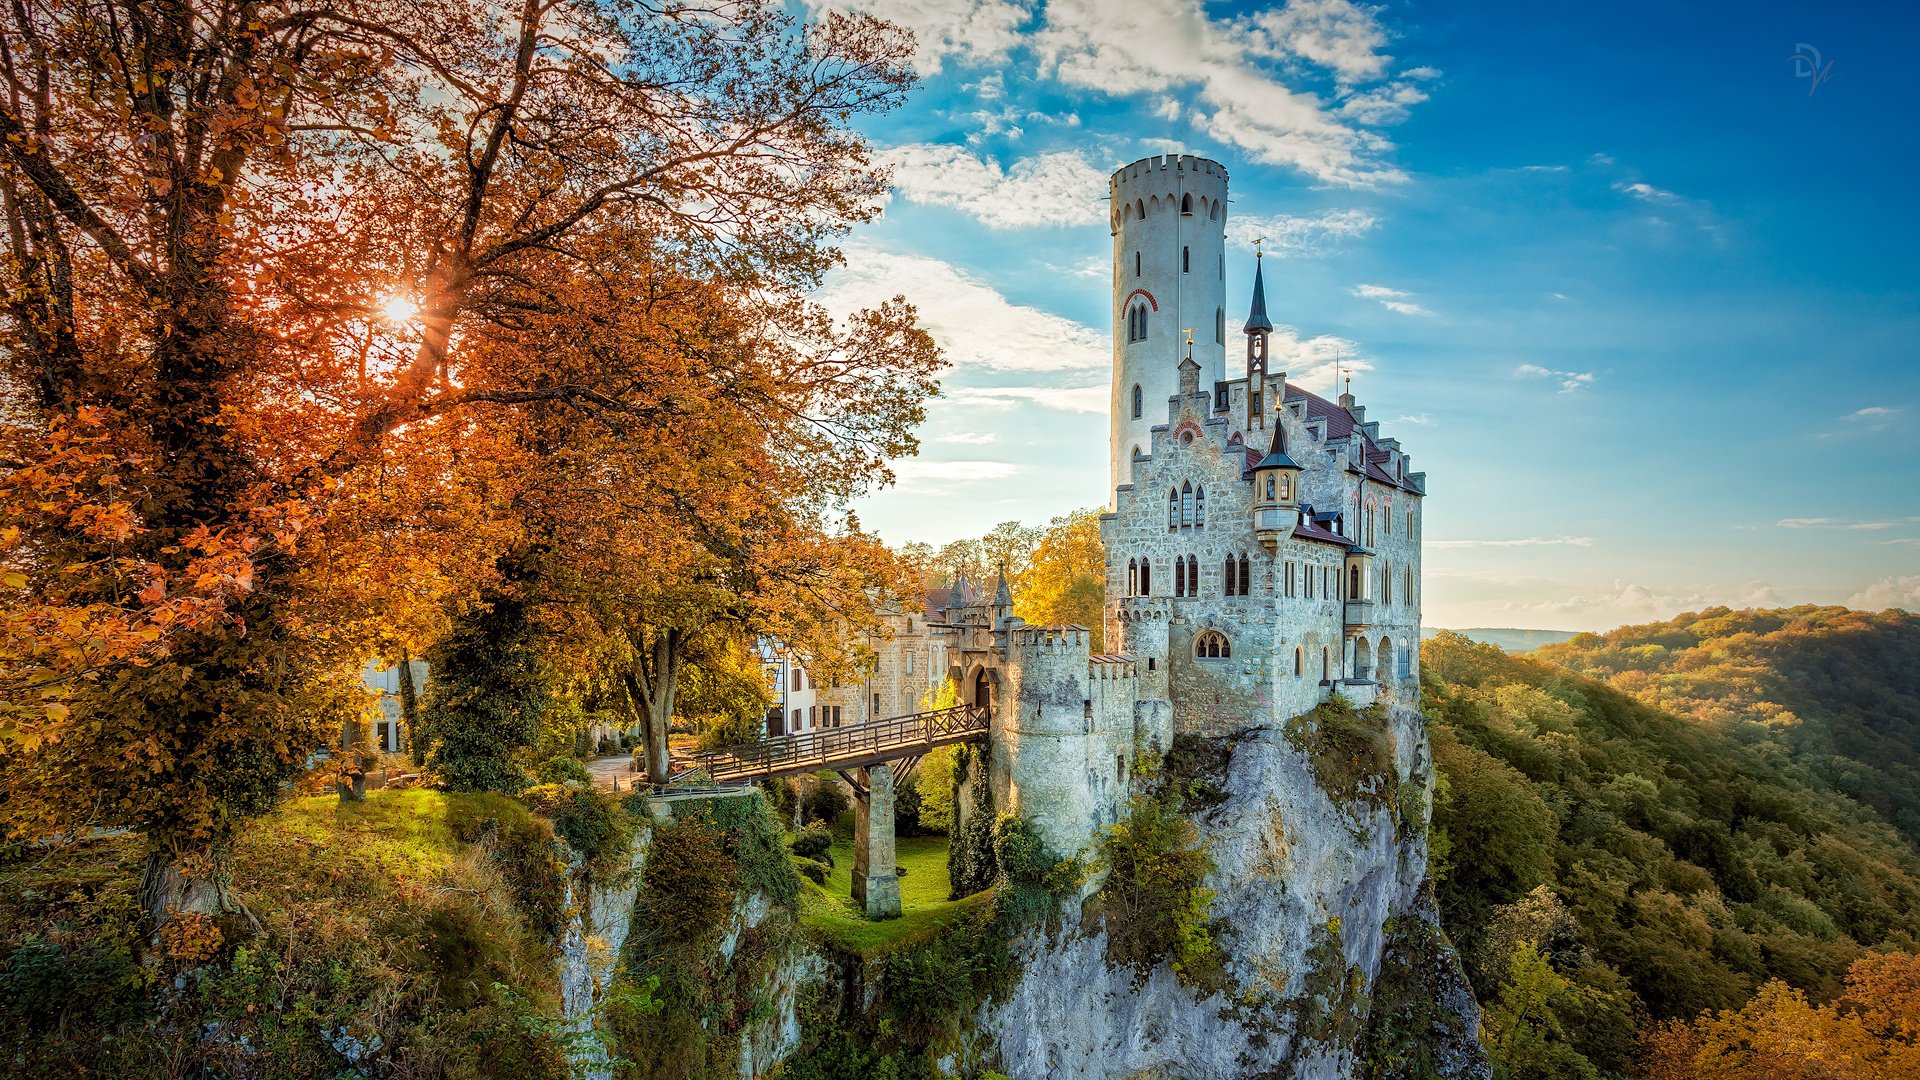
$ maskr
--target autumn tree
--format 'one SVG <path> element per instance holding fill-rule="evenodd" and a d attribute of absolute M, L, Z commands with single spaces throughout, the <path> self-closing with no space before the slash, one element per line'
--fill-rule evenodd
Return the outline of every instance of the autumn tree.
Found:
<path fill-rule="evenodd" d="M 0 273 L 4 589 L 4 783 L 11 826 L 28 834 L 88 823 L 133 826 L 148 839 L 143 895 L 151 916 L 226 908 L 225 867 L 234 830 L 261 812 L 363 701 L 352 672 L 379 637 L 356 612 L 379 611 L 378 540 L 413 528 L 415 507 L 484 554 L 492 513 L 461 521 L 473 486 L 451 474 L 512 457 L 518 439 L 495 437 L 495 425 L 540 403 L 630 444 L 648 441 L 691 409 L 619 353 L 575 350 L 558 370 L 524 332 L 562 333 L 601 311 L 645 311 L 635 274 L 602 275 L 605 253 L 628 239 L 748 301 L 768 338 L 857 340 L 865 355 L 928 353 L 899 305 L 831 329 L 802 298 L 837 258 L 832 239 L 872 213 L 886 182 L 849 120 L 894 105 L 909 82 L 905 36 L 869 19 L 833 17 L 801 27 L 776 6 L 749 2 L 695 9 L 549 0 L 334 6 L 233 0 L 24 0 L 0 14 L 0 201 L 7 257 Z M 900 444 L 888 424 L 848 454 L 867 467 Z M 829 364 L 804 346 L 787 354 Z"/>
<path fill-rule="evenodd" d="M 1106 570 L 1104 546 L 1099 527 L 1099 511 L 1089 509 L 1054 518 L 1040 536 L 1024 571 L 1019 575 L 1015 597 L 1015 613 L 1032 624 L 1074 623 L 1092 629 L 1094 651 L 1103 649 Z"/>

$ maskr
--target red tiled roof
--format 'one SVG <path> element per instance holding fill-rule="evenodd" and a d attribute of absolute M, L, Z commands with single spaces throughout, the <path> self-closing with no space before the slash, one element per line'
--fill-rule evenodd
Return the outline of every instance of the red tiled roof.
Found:
<path fill-rule="evenodd" d="M 1325 419 L 1326 423 L 1326 436 L 1330 441 L 1348 437 L 1353 430 L 1353 418 L 1344 407 L 1310 392 L 1296 384 L 1288 383 L 1285 390 L 1285 397 L 1289 400 L 1303 398 L 1306 402 L 1306 419 L 1310 421 Z"/>
<path fill-rule="evenodd" d="M 1294 535 L 1300 538 L 1336 544 L 1344 548 L 1351 545 L 1351 541 L 1308 519 L 1301 522 L 1294 530 Z"/>

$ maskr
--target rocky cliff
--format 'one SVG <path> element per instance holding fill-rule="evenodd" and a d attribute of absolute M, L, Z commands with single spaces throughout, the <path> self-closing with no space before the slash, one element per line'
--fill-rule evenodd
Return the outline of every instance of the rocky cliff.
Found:
<path fill-rule="evenodd" d="M 1023 970 L 1013 990 L 984 1016 L 1005 1072 L 1014 1078 L 1163 1076 L 1211 1080 L 1245 1077 L 1490 1076 L 1478 1042 L 1479 1012 L 1450 946 L 1440 931 L 1427 884 L 1426 830 L 1432 770 L 1420 714 L 1400 705 L 1356 716 L 1336 707 L 1278 728 L 1256 728 L 1218 739 L 1186 740 L 1169 764 L 1204 796 L 1188 801 L 1188 811 L 1215 866 L 1206 880 L 1229 986 L 1196 991 L 1163 964 L 1144 977 L 1109 963 L 1106 930 L 1098 918 L 1069 918 L 1061 928 L 1034 934 L 1023 944 Z"/>

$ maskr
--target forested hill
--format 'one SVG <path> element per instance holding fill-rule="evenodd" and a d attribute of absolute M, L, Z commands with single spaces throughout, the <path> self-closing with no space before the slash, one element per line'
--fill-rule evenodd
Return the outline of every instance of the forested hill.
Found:
<path fill-rule="evenodd" d="M 1554 665 L 1445 633 L 1423 645 L 1423 689 L 1438 773 L 1432 850 L 1443 916 L 1486 1008 L 1489 1047 L 1507 1075 L 1535 1077 L 1625 1075 L 1648 1019 L 1691 1018 L 1706 1009 L 1738 1008 L 1769 980 L 1780 979 L 1823 1002 L 1837 995 L 1850 965 L 1869 948 L 1920 949 L 1920 859 L 1907 841 L 1861 804 L 1802 775 L 1793 758 L 1740 723 L 1698 721 L 1648 706 L 1620 690 Z M 1679 649 L 1689 641 L 1675 633 L 1666 647 Z"/>
<path fill-rule="evenodd" d="M 1749 742 L 1774 743 L 1786 749 L 1801 774 L 1869 805 L 1913 841 L 1920 845 L 1920 616 L 1896 610 L 1873 613 L 1837 607 L 1803 606 L 1789 609 L 1736 611 L 1718 608 L 1660 623 L 1619 628 L 1604 635 L 1585 634 L 1539 651 L 1536 656 L 1605 681 L 1643 701 Z"/>

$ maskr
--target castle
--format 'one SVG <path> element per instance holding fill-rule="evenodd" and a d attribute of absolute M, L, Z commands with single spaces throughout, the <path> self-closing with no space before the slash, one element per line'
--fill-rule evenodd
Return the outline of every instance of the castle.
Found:
<path fill-rule="evenodd" d="M 990 768 L 995 806 L 1028 816 L 1060 853 L 1079 851 L 1125 811 L 1137 754 L 1166 751 L 1177 732 L 1220 734 L 1257 724 L 1279 725 L 1338 693 L 1358 705 L 1417 699 L 1423 475 L 1347 392 L 1330 402 L 1275 370 L 1263 274 L 1258 255 L 1244 326 L 1244 371 L 1228 379 L 1225 263 L 1228 171 L 1219 163 L 1187 154 L 1142 159 L 1110 178 L 1113 249 L 1113 357 L 1110 512 L 1101 519 L 1106 556 L 1105 654 L 1092 654 L 1086 627 L 1030 627 L 1018 619 L 1004 578 L 988 593 L 963 579 L 927 599 L 924 613 L 895 605 L 882 612 L 892 634 L 876 644 L 876 663 L 861 685 L 818 690 L 818 704 L 784 713 L 779 727 L 794 732 L 835 722 L 815 719 L 817 709 L 850 722 L 910 713 L 941 676 L 957 682 L 962 702 L 991 708 Z"/>

